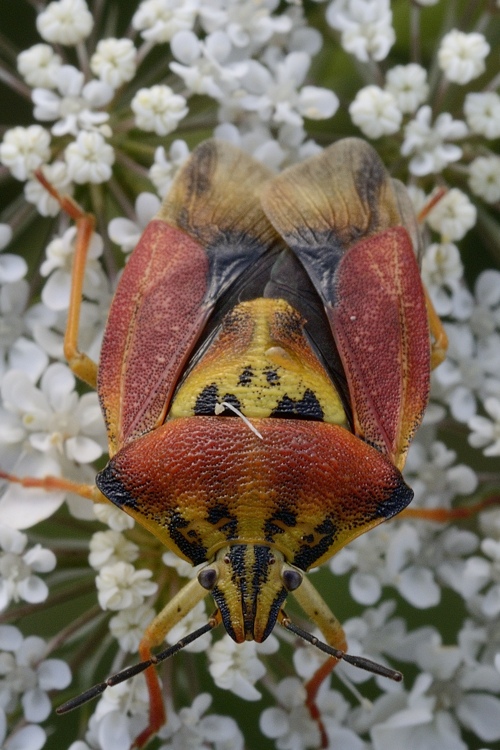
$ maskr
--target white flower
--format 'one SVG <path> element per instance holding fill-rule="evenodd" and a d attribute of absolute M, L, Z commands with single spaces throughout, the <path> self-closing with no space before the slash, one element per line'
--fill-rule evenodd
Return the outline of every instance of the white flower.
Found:
<path fill-rule="evenodd" d="M 419 176 L 440 172 L 450 163 L 459 160 L 462 155 L 462 148 L 445 142 L 449 140 L 453 140 L 465 137 L 467 133 L 467 126 L 462 121 L 454 120 L 450 114 L 445 112 L 438 116 L 433 126 L 431 125 L 432 111 L 430 107 L 426 105 L 419 109 L 414 120 L 407 124 L 405 131 L 405 139 L 401 148 L 402 156 L 412 156 L 408 167 L 413 174 Z"/>
<path fill-rule="evenodd" d="M 121 561 L 102 567 L 96 579 L 99 603 L 102 609 L 119 610 L 133 608 L 142 605 L 144 598 L 155 593 L 157 589 L 157 584 L 149 580 L 153 573 L 147 569 L 137 570 L 129 563 Z"/>
<path fill-rule="evenodd" d="M 386 84 L 385 89 L 393 95 L 400 110 L 404 113 L 413 113 L 427 98 L 429 91 L 429 86 L 427 82 L 427 72 L 422 66 L 413 63 L 404 66 L 400 65 L 396 66 L 388 71 L 386 75 Z"/>
<path fill-rule="evenodd" d="M 464 324 L 446 325 L 449 343 L 447 360 L 434 372 L 434 381 L 440 400 L 448 404 L 454 419 L 466 423 L 477 412 L 477 397 L 483 399 L 498 392 L 498 380 L 500 348 L 500 337 L 494 336 L 476 340 L 469 326 Z"/>
<path fill-rule="evenodd" d="M 21 700 L 24 716 L 27 721 L 42 722 L 49 716 L 52 706 L 46 691 L 57 689 L 62 690 L 71 683 L 71 673 L 67 664 L 60 659 L 45 659 L 47 645 L 44 640 L 36 636 L 30 636 L 23 640 L 21 633 L 13 626 L 0 626 L 0 646 L 3 650 L 2 659 L 2 675 L 3 679 L 2 692 L 3 704 L 15 708 L 18 700 Z"/>
<path fill-rule="evenodd" d="M 463 266 L 458 247 L 452 243 L 433 243 L 426 248 L 422 263 L 422 276 L 425 281 L 426 285 L 439 287 L 461 279 L 463 276 Z"/>
<path fill-rule="evenodd" d="M 176 139 L 172 143 L 168 152 L 168 156 L 163 146 L 159 146 L 155 151 L 154 162 L 149 171 L 149 176 L 157 190 L 160 197 L 164 197 L 167 193 L 173 181 L 173 179 L 177 171 L 187 158 L 189 154 L 189 148 L 184 140 Z"/>
<path fill-rule="evenodd" d="M 107 530 L 109 531 L 97 532 L 91 537 L 89 548 L 89 563 L 96 571 L 106 565 L 112 565 L 117 562 L 122 561 L 130 563 L 134 562 L 139 555 L 139 549 L 137 545 L 129 540 L 120 532 L 113 530 Z"/>
<path fill-rule="evenodd" d="M 2 253 L 0 256 L 0 285 L 5 284 L 12 284 L 22 279 L 25 275 L 27 271 L 27 265 L 24 259 L 17 255 L 9 253 Z M 7 247 L 12 238 L 12 228 L 7 224 L 0 223 L 0 251 Z"/>
<path fill-rule="evenodd" d="M 231 46 L 246 50 L 247 54 L 252 50 L 260 48 L 275 35 L 284 35 L 291 31 L 293 23 L 292 19 L 285 14 L 277 15 L 271 15 L 276 9 L 277 4 L 275 0 L 257 3 L 235 2 L 227 2 L 223 0 L 213 0 L 209 3 L 200 3 L 199 11 L 201 23 L 205 31 L 210 34 L 220 30 L 226 34 Z M 296 19 L 296 31 L 300 31 L 300 19 Z"/>
<path fill-rule="evenodd" d="M 97 130 L 106 136 L 111 136 L 111 129 L 105 124 L 109 118 L 109 113 L 101 111 L 92 111 L 103 107 L 111 101 L 114 93 L 112 87 L 102 81 L 91 80 L 83 86 L 84 80 L 82 74 L 77 69 L 70 66 L 62 66 L 57 77 L 57 87 L 61 96 L 60 98 L 53 92 L 42 89 L 35 89 L 32 94 L 32 99 L 36 105 L 34 115 L 41 120 L 51 120 L 61 118 L 51 129 L 54 135 L 78 134 L 79 130 Z"/>
<path fill-rule="evenodd" d="M 470 325 L 473 332 L 480 340 L 488 338 L 498 330 L 500 331 L 500 271 L 493 269 L 487 269 L 479 275 L 475 284 L 475 295 L 476 303 L 470 315 Z"/>
<path fill-rule="evenodd" d="M 162 556 L 163 563 L 168 567 L 174 568 L 180 577 L 192 579 L 192 578 L 196 577 L 199 571 L 206 563 L 202 563 L 196 566 L 186 560 L 184 560 L 174 553 L 169 551 L 165 551 Z"/>
<path fill-rule="evenodd" d="M 156 85 L 150 88 L 142 88 L 135 95 L 131 103 L 131 108 L 135 115 L 136 126 L 148 132 L 153 132 L 163 136 L 175 130 L 180 120 L 184 118 L 188 112 L 185 98 L 175 94 L 169 86 L 163 85 Z"/>
<path fill-rule="evenodd" d="M 120 217 L 111 220 L 108 226 L 108 234 L 111 240 L 121 246 L 122 252 L 130 252 L 137 244 L 144 230 L 160 208 L 160 201 L 156 195 L 144 192 L 139 194 L 135 203 L 136 222 Z"/>
<path fill-rule="evenodd" d="M 62 63 L 62 59 L 53 49 L 50 45 L 39 43 L 20 53 L 17 59 L 17 66 L 20 73 L 28 85 L 33 87 L 54 88 L 56 84 L 56 80 L 55 76 Z"/>
<path fill-rule="evenodd" d="M 12 229 L 8 224 L 0 223 L 0 251 L 7 247 L 10 242 L 12 238 Z"/>
<path fill-rule="evenodd" d="M 171 52 L 178 61 L 170 63 L 171 70 L 181 77 L 190 92 L 194 93 L 205 94 L 219 101 L 227 99 L 238 87 L 240 79 L 248 70 L 248 63 L 230 63 L 231 45 L 229 39 L 223 31 L 215 31 L 209 35 L 201 42 L 193 31 L 181 31 L 176 34 L 171 43 Z"/>
<path fill-rule="evenodd" d="M 302 682 L 293 676 L 281 680 L 277 687 L 277 696 L 279 700 L 280 706 L 265 709 L 260 716 L 259 725 L 262 733 L 267 737 L 277 740 L 276 747 L 282 750 L 300 750 L 319 746 L 320 740 L 318 724 L 311 717 L 306 707 L 306 691 Z"/>
<path fill-rule="evenodd" d="M 46 734 L 42 727 L 36 724 L 28 724 L 15 730 L 6 738 L 7 723 L 3 709 L 0 709 L 0 746 L 6 750 L 40 750 L 45 745 L 47 738 Z"/>
<path fill-rule="evenodd" d="M 117 750 L 123 748 L 130 748 L 138 734 L 148 725 L 148 694 L 144 675 L 139 675 L 132 679 L 111 687 L 106 690 L 98 703 L 94 714 L 91 716 L 85 738 L 89 745 L 77 746 L 73 750 Z"/>
<path fill-rule="evenodd" d="M 472 431 L 468 438 L 471 445 L 477 448 L 484 448 L 483 452 L 485 456 L 500 456 L 500 399 L 491 397 L 485 400 L 484 407 L 491 419 L 481 416 L 476 415 L 471 418 L 468 423 L 468 427 Z"/>
<path fill-rule="evenodd" d="M 6 131 L 0 147 L 0 162 L 7 166 L 14 177 L 19 180 L 26 180 L 33 172 L 50 159 L 50 133 L 39 125 L 32 125 L 26 128 L 19 126 Z"/>
<path fill-rule="evenodd" d="M 385 59 L 396 38 L 392 23 L 392 13 L 390 7 L 389 0 L 335 0 L 327 7 L 326 18 L 330 26 L 342 32 L 341 41 L 343 48 L 354 55 L 359 61 L 366 62 L 371 58 L 377 61 Z"/>
<path fill-rule="evenodd" d="M 137 653 L 138 647 L 146 629 L 155 616 L 155 612 L 153 608 L 146 604 L 142 604 L 135 608 L 130 608 L 119 611 L 118 614 L 111 618 L 109 624 L 110 634 L 119 641 L 120 648 L 129 653 Z"/>
<path fill-rule="evenodd" d="M 462 303 L 463 285 L 460 283 L 463 277 L 463 266 L 458 248 L 454 243 L 448 242 L 432 243 L 426 248 L 422 261 L 422 278 L 428 290 L 437 313 L 442 316 L 453 314 Z"/>
<path fill-rule="evenodd" d="M 271 121 L 278 124 L 302 127 L 304 117 L 315 119 L 330 118 L 337 110 L 339 102 L 335 94 L 327 89 L 306 86 L 299 90 L 305 78 L 311 62 L 309 55 L 303 52 L 295 52 L 287 55 L 276 67 L 274 76 L 265 66 L 253 60 L 248 63 L 248 69 L 241 82 L 248 94 L 239 99 L 239 105 L 245 110 L 258 113 L 259 118 L 264 122 Z"/>
<path fill-rule="evenodd" d="M 469 167 L 469 184 L 472 191 L 477 195 L 489 203 L 495 203 L 500 200 L 500 157 L 495 155 L 478 157 L 472 161 Z"/>
<path fill-rule="evenodd" d="M 144 0 L 140 4 L 132 19 L 132 26 L 141 33 L 144 39 L 157 43 L 169 42 L 177 32 L 193 28 L 198 8 L 197 0 L 185 0 L 181 3 L 176 0 Z"/>
<path fill-rule="evenodd" d="M 67 366 L 55 362 L 43 373 L 39 390 L 24 372 L 11 370 L 2 378 L 1 389 L 3 401 L 0 424 L 0 444 L 2 448 L 2 456 L 12 473 L 22 476 L 39 476 L 60 475 L 63 466 L 67 474 L 75 465 L 93 462 L 103 453 L 104 441 L 102 418 L 95 393 L 88 393 L 80 397 L 75 391 L 75 378 Z M 26 528 L 51 515 L 63 502 L 66 493 L 60 490 L 47 492 L 42 489 L 26 489 L 11 483 L 1 498 L 0 505 L 3 520 L 16 528 Z M 78 500 L 80 504 L 88 505 L 88 501 Z"/>
<path fill-rule="evenodd" d="M 36 23 L 40 35 L 48 42 L 65 45 L 75 45 L 83 41 L 90 33 L 93 27 L 93 18 L 84 0 L 59 0 L 50 3 L 38 16 Z"/>
<path fill-rule="evenodd" d="M 475 225 L 477 216 L 477 211 L 474 205 L 472 204 L 467 195 L 457 188 L 451 188 L 441 199 L 428 214 L 427 221 L 430 227 L 440 234 L 443 242 L 457 241 L 462 239 L 469 230 Z"/>
<path fill-rule="evenodd" d="M 52 551 L 43 548 L 38 544 L 26 551 L 27 539 L 26 535 L 19 531 L 0 524 L 0 611 L 4 610 L 10 602 L 22 600 L 32 603 L 38 603 L 44 601 L 48 594 L 48 588 L 44 581 L 35 573 L 46 573 L 52 571 L 56 565 L 56 558 Z"/>
<path fill-rule="evenodd" d="M 94 183 L 106 182 L 111 177 L 113 164 L 115 159 L 114 150 L 104 139 L 101 133 L 81 131 L 74 142 L 70 143 L 65 150 L 65 158 L 68 168 L 68 172 L 71 179 L 78 184 L 89 182 Z"/>
<path fill-rule="evenodd" d="M 465 117 L 470 128 L 473 132 L 484 136 L 489 139 L 497 139 L 500 135 L 500 96 L 495 92 L 486 92 L 482 93 L 468 93 L 465 99 L 464 106 L 464 111 Z"/>
<path fill-rule="evenodd" d="M 257 644 L 253 641 L 247 641 L 238 645 L 226 634 L 212 646 L 209 652 L 210 663 L 209 668 L 210 673 L 216 685 L 223 689 L 229 690 L 244 700 L 252 701 L 259 700 L 261 694 L 254 686 L 255 682 L 265 675 L 266 669 L 262 662 L 258 660 L 258 649 L 266 654 L 277 650 L 278 646 L 277 638 L 271 636 L 262 644 Z"/>
<path fill-rule="evenodd" d="M 359 90 L 349 108 L 349 113 L 354 124 L 358 126 L 367 137 L 375 139 L 398 131 L 402 121 L 402 113 L 397 104 L 396 100 L 392 94 L 374 85 L 370 85 Z"/>
<path fill-rule="evenodd" d="M 24 184 L 24 194 L 27 201 L 35 205 L 39 213 L 43 216 L 55 216 L 61 210 L 59 202 L 42 186 L 38 179 L 31 178 Z M 43 175 L 49 182 L 60 194 L 67 195 L 71 195 L 73 191 L 73 187 L 68 176 L 68 172 L 66 163 L 62 161 L 56 161 L 51 164 L 45 164 L 43 167 Z"/>
<path fill-rule="evenodd" d="M 112 530 L 121 532 L 132 529 L 135 523 L 132 517 L 125 513 L 119 508 L 110 504 L 104 503 L 93 504 L 93 512 L 95 516 L 100 522 L 109 526 Z"/>
<path fill-rule="evenodd" d="M 186 707 L 181 709 L 178 714 L 169 710 L 169 717 L 167 725 L 160 732 L 160 737 L 164 740 L 169 740 L 166 744 L 162 744 L 160 750 L 186 750 L 190 748 L 194 750 L 204 750 L 209 747 L 215 750 L 243 750 L 244 740 L 236 722 L 232 718 L 215 714 L 204 716 L 203 715 L 212 702 L 212 697 L 206 693 L 202 693 L 195 698 L 190 708 Z"/>
<path fill-rule="evenodd" d="M 442 38 L 438 53 L 438 63 L 448 80 L 463 85 L 469 82 L 483 73 L 485 69 L 485 59 L 491 49 L 483 35 L 478 33 L 464 33 L 454 28 Z"/>
<path fill-rule="evenodd" d="M 92 56 L 90 61 L 90 65 L 92 72 L 108 85 L 115 89 L 119 88 L 122 84 L 132 80 L 136 71 L 136 50 L 133 42 L 129 39 L 121 39 L 109 38 L 100 40 L 97 45 L 96 50 Z"/>
<path fill-rule="evenodd" d="M 475 491 L 479 482 L 477 476 L 471 468 L 461 463 L 455 465 L 456 453 L 448 449 L 445 444 L 439 441 L 434 441 L 427 450 L 421 443 L 414 442 L 408 455 L 407 470 L 408 480 L 415 493 L 415 504 L 427 507 L 447 507 L 457 495 L 468 495 Z"/>
<path fill-rule="evenodd" d="M 54 238 L 46 247 L 46 259 L 41 265 L 40 270 L 41 276 L 50 276 L 42 291 L 42 300 L 47 307 L 55 311 L 68 309 L 72 279 L 71 272 L 75 249 L 75 242 L 77 231 L 75 226 L 71 226 L 65 232 L 63 236 Z M 97 259 L 102 255 L 103 247 L 103 241 L 99 234 L 94 232 L 89 243 L 88 252 L 88 258 L 85 269 L 84 294 L 91 299 L 98 299 L 102 294 L 106 284 L 102 269 Z"/>
<path fill-rule="evenodd" d="M 57 121 L 51 128 L 52 133 L 59 136 L 71 134 L 77 136 L 80 130 L 96 130 L 109 119 L 108 113 L 101 111 L 94 111 L 109 103 L 113 95 L 113 89 L 105 82 L 93 80 L 86 83 L 82 72 L 70 65 L 62 65 L 55 74 L 55 87 L 60 94 L 48 89 L 40 88 L 33 89 L 32 98 L 35 105 L 34 112 L 35 118 L 42 121 Z"/>
<path fill-rule="evenodd" d="M 26 373 L 32 382 L 36 382 L 48 364 L 48 357 L 39 346 L 25 336 L 28 321 L 25 311 L 29 294 L 29 288 L 27 283 L 23 278 L 18 281 L 0 284 L 0 376 L 3 376 L 8 369 L 17 369 Z M 17 273 L 16 268 L 22 259 L 17 256 L 18 260 L 14 261 L 14 269 L 10 268 L 10 262 L 2 269 L 8 277 L 13 271 Z"/>

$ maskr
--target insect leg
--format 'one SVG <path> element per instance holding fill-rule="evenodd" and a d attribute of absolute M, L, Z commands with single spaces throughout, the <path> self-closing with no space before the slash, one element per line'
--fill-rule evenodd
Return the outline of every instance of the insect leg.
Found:
<path fill-rule="evenodd" d="M 57 476 L 47 476 L 39 478 L 35 477 L 20 477 L 4 472 L 0 471 L 0 479 L 13 483 L 19 484 L 26 488 L 37 488 L 42 489 L 48 492 L 60 491 L 71 492 L 80 496 L 91 500 L 97 503 L 106 503 L 110 502 L 98 489 L 95 485 L 74 482 Z"/>
<path fill-rule="evenodd" d="M 415 519 L 446 523 L 469 518 L 489 507 L 500 505 L 500 496 L 491 496 L 468 506 L 464 506 L 450 509 L 440 508 L 408 508 L 403 510 L 398 517 L 417 518 Z"/>
<path fill-rule="evenodd" d="M 152 649 L 161 645 L 167 633 L 177 624 L 209 593 L 207 589 L 202 587 L 196 578 L 186 584 L 167 604 L 152 621 L 145 631 L 139 646 L 139 654 L 142 661 L 147 661 L 152 658 Z M 149 721 L 148 725 L 135 740 L 133 747 L 141 749 L 166 721 L 165 706 L 157 673 L 154 664 L 146 669 L 145 674 L 149 696 Z M 218 619 L 221 614 L 217 613 Z"/>
<path fill-rule="evenodd" d="M 292 593 L 306 614 L 320 629 L 327 643 L 339 651 L 346 652 L 347 644 L 345 634 L 341 624 L 331 611 L 326 603 L 308 579 L 304 577 L 302 584 Z M 307 695 L 306 704 L 311 716 L 318 724 L 321 736 L 321 746 L 325 748 L 328 746 L 328 738 L 316 702 L 317 693 L 324 679 L 332 672 L 339 660 L 331 657 L 323 663 L 305 685 Z"/>
<path fill-rule="evenodd" d="M 72 371 L 82 380 L 95 389 L 97 380 L 97 364 L 84 353 L 78 349 L 78 337 L 83 287 L 88 250 L 94 229 L 95 221 L 92 215 L 83 211 L 71 197 L 62 195 L 47 181 L 39 169 L 36 173 L 37 178 L 43 186 L 59 203 L 61 207 L 76 223 L 77 230 L 72 272 L 72 280 L 67 324 L 64 341 L 64 354 Z"/>
<path fill-rule="evenodd" d="M 448 347 L 448 338 L 446 332 L 430 298 L 428 291 L 424 286 L 425 300 L 431 336 L 431 369 L 434 369 L 445 360 Z"/>

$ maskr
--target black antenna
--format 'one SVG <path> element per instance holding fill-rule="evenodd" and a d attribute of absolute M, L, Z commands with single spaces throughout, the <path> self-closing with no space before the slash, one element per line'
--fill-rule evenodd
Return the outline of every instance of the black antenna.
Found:
<path fill-rule="evenodd" d="M 296 625 L 286 618 L 281 621 L 282 626 L 328 655 L 351 664 L 356 667 L 390 679 L 397 682 L 401 682 L 403 678 L 402 673 L 373 661 L 366 658 L 349 654 L 341 650 L 335 648 L 321 641 L 316 637 Z"/>
<path fill-rule="evenodd" d="M 67 713 L 79 707 L 102 694 L 108 687 L 113 686 L 125 681 L 134 676 L 141 673 L 153 665 L 156 665 L 169 658 L 192 642 L 211 630 L 220 623 L 217 618 L 213 615 L 206 624 L 180 640 L 160 653 L 154 655 L 149 659 L 126 668 L 108 677 L 105 681 L 95 685 L 86 691 L 64 703 L 56 709 L 56 714 L 61 715 Z"/>

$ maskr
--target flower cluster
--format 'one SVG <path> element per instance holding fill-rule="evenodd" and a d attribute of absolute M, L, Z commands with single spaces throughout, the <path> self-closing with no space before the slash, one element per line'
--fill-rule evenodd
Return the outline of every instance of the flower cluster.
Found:
<path fill-rule="evenodd" d="M 423 425 L 411 445 L 404 476 L 415 493 L 413 507 L 433 513 L 500 497 L 500 153 L 499 2 L 457 0 L 449 14 L 445 0 L 327 0 L 306 4 L 259 0 L 142 0 L 130 11 L 118 0 L 20 0 L 36 41 L 26 49 L 11 17 L 1 26 L 0 79 L 19 106 L 0 131 L 0 177 L 4 186 L 0 219 L 0 301 L 0 472 L 40 480 L 30 487 L 8 482 L 0 491 L 0 661 L 0 746 L 10 749 L 112 750 L 129 746 L 148 724 L 148 692 L 143 674 L 104 691 L 85 727 L 75 720 L 72 737 L 59 728 L 49 705 L 55 690 L 69 697 L 133 662 L 146 627 L 197 570 L 164 549 L 124 513 L 108 504 L 93 504 L 72 490 L 92 485 L 106 453 L 105 427 L 96 394 L 79 384 L 64 358 L 64 337 L 70 306 L 72 261 L 79 238 L 77 228 L 37 178 L 38 169 L 60 194 L 73 195 L 97 219 L 84 273 L 78 347 L 98 362 L 104 326 L 119 273 L 193 147 L 211 135 L 236 145 L 276 171 L 304 159 L 347 134 L 372 141 L 393 176 L 407 186 L 425 238 L 421 275 L 450 342 L 447 358 L 433 373 L 430 402 Z M 401 746 L 477 750 L 500 741 L 500 507 L 490 501 L 488 509 L 455 525 L 404 518 L 378 527 L 341 550 L 315 578 L 328 603 L 351 599 L 351 608 L 342 613 L 350 651 L 415 675 L 397 687 L 378 676 L 363 699 L 368 673 L 342 663 L 317 692 L 321 724 L 307 710 L 307 682 L 323 662 L 319 650 L 291 643 L 288 632 L 276 632 L 263 644 L 235 644 L 228 636 L 206 633 L 160 673 L 169 721 L 155 741 L 161 750 L 275 747 L 279 750 L 310 750 L 321 743 L 350 750 L 400 750 Z M 166 635 L 166 644 L 174 644 L 207 623 L 208 610 L 202 601 Z M 225 717 L 225 691 L 230 691 L 242 708 Z"/>

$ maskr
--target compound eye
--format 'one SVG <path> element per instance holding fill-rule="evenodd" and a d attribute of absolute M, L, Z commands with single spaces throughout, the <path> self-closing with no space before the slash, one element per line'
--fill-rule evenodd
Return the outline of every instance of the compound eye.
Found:
<path fill-rule="evenodd" d="M 201 570 L 198 574 L 198 581 L 203 588 L 209 591 L 213 589 L 217 581 L 218 577 L 218 571 L 214 568 L 208 567 Z"/>
<path fill-rule="evenodd" d="M 302 584 L 303 576 L 297 570 L 291 569 L 287 569 L 283 571 L 282 576 L 283 583 L 288 592 L 292 592 L 298 588 Z"/>

